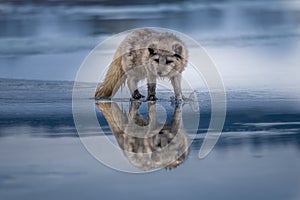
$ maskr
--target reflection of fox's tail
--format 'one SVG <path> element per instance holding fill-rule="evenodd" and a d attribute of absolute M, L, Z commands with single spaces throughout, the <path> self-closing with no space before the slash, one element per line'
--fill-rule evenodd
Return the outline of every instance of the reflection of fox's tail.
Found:
<path fill-rule="evenodd" d="M 125 73 L 122 68 L 122 57 L 117 55 L 114 58 L 113 62 L 110 65 L 104 80 L 101 84 L 97 89 L 95 93 L 95 97 L 110 97 L 114 95 L 120 87 L 121 85 L 125 83 L 126 79 L 126 77 Z"/>
<path fill-rule="evenodd" d="M 112 102 L 101 102 L 96 104 L 99 109 L 104 115 L 109 125 L 112 130 L 112 132 L 115 136 L 117 140 L 118 143 L 123 150 L 124 148 L 124 142 L 123 144 L 124 138 L 124 126 L 127 122 L 127 118 L 126 114 L 122 111 L 116 103 Z"/>
<path fill-rule="evenodd" d="M 99 110 L 103 113 L 106 119 L 113 131 L 119 133 L 123 132 L 122 129 L 121 123 L 122 121 L 117 118 L 121 117 L 124 117 L 122 112 L 116 104 L 117 103 L 111 102 L 101 102 L 96 104 Z"/>

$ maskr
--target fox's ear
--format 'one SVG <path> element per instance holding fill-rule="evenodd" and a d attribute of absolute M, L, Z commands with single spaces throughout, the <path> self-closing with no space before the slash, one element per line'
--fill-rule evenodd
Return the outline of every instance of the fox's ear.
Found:
<path fill-rule="evenodd" d="M 182 56 L 183 46 L 181 44 L 177 43 L 176 43 L 172 46 L 172 50 L 175 52 L 175 56 L 181 58 Z"/>
<path fill-rule="evenodd" d="M 150 56 L 156 55 L 156 45 L 154 44 L 152 44 L 148 46 L 148 49 Z"/>

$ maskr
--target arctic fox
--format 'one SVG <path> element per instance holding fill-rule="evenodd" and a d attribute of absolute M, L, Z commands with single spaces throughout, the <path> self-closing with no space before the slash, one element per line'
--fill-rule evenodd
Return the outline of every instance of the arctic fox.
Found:
<path fill-rule="evenodd" d="M 176 100 L 182 100 L 181 81 L 181 74 L 186 66 L 187 50 L 184 44 L 178 37 L 171 33 L 165 32 L 161 32 L 151 29 L 145 28 L 136 30 L 131 33 L 122 41 L 115 54 L 112 62 L 109 67 L 108 71 L 102 84 L 97 89 L 95 93 L 95 98 L 101 98 L 110 97 L 114 95 L 120 87 L 126 80 L 133 99 L 139 99 L 145 97 L 138 91 L 138 83 L 140 80 L 147 79 L 147 83 L 148 91 L 147 100 L 152 101 L 156 101 L 156 78 L 160 77 L 163 78 L 169 78 L 174 89 L 175 96 Z"/>

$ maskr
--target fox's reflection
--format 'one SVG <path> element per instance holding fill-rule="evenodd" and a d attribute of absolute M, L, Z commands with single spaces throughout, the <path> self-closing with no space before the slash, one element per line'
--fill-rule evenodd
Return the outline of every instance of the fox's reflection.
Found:
<path fill-rule="evenodd" d="M 175 168 L 186 160 L 189 150 L 189 143 L 188 138 L 183 128 L 182 117 L 182 112 L 180 107 L 175 107 L 171 122 L 164 124 L 157 123 L 156 112 L 156 102 L 148 102 L 148 116 L 147 118 L 139 114 L 138 110 L 142 102 L 131 102 L 131 103 L 128 115 L 114 102 L 101 102 L 96 105 L 104 115 L 111 128 L 113 133 L 116 138 L 119 145 L 130 162 L 135 166 L 143 170 L 149 170 L 164 167 L 168 169 Z"/>

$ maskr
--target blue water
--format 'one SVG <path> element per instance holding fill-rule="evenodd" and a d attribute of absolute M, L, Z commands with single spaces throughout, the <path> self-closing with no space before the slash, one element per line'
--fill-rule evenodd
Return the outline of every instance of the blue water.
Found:
<path fill-rule="evenodd" d="M 76 1 L 47 0 L 43 1 L 0 1 L 0 8 L 0 199 L 129 199 L 155 199 L 159 198 L 188 199 L 261 199 L 296 200 L 300 199 L 300 91 L 299 87 L 300 19 L 300 3 L 295 0 L 257 1 L 243 0 L 231 1 L 168 1 L 132 1 Z M 192 142 L 187 159 L 175 169 L 169 170 L 162 169 L 151 173 L 135 175 L 116 171 L 105 166 L 92 157 L 80 142 L 74 123 L 72 111 L 72 89 L 76 73 L 84 59 L 92 48 L 111 35 L 130 29 L 145 26 L 155 26 L 174 29 L 192 37 L 203 46 L 216 64 L 225 85 L 227 96 L 227 114 L 222 134 L 212 151 L 205 159 L 199 159 L 198 154 L 210 121 L 210 97 L 206 90 L 196 88 L 201 114 L 196 138 Z M 114 136 L 104 115 L 96 110 L 98 120 L 110 141 L 115 141 Z M 172 104 L 167 100 L 171 93 L 161 94 L 166 98 L 159 103 L 167 108 L 168 119 L 172 114 Z M 141 111 L 144 115 L 147 111 L 143 104 Z M 114 49 L 108 49 L 108 53 L 113 53 Z M 89 127 L 92 132 L 97 128 Z M 84 87 L 96 87 L 92 84 Z"/>

